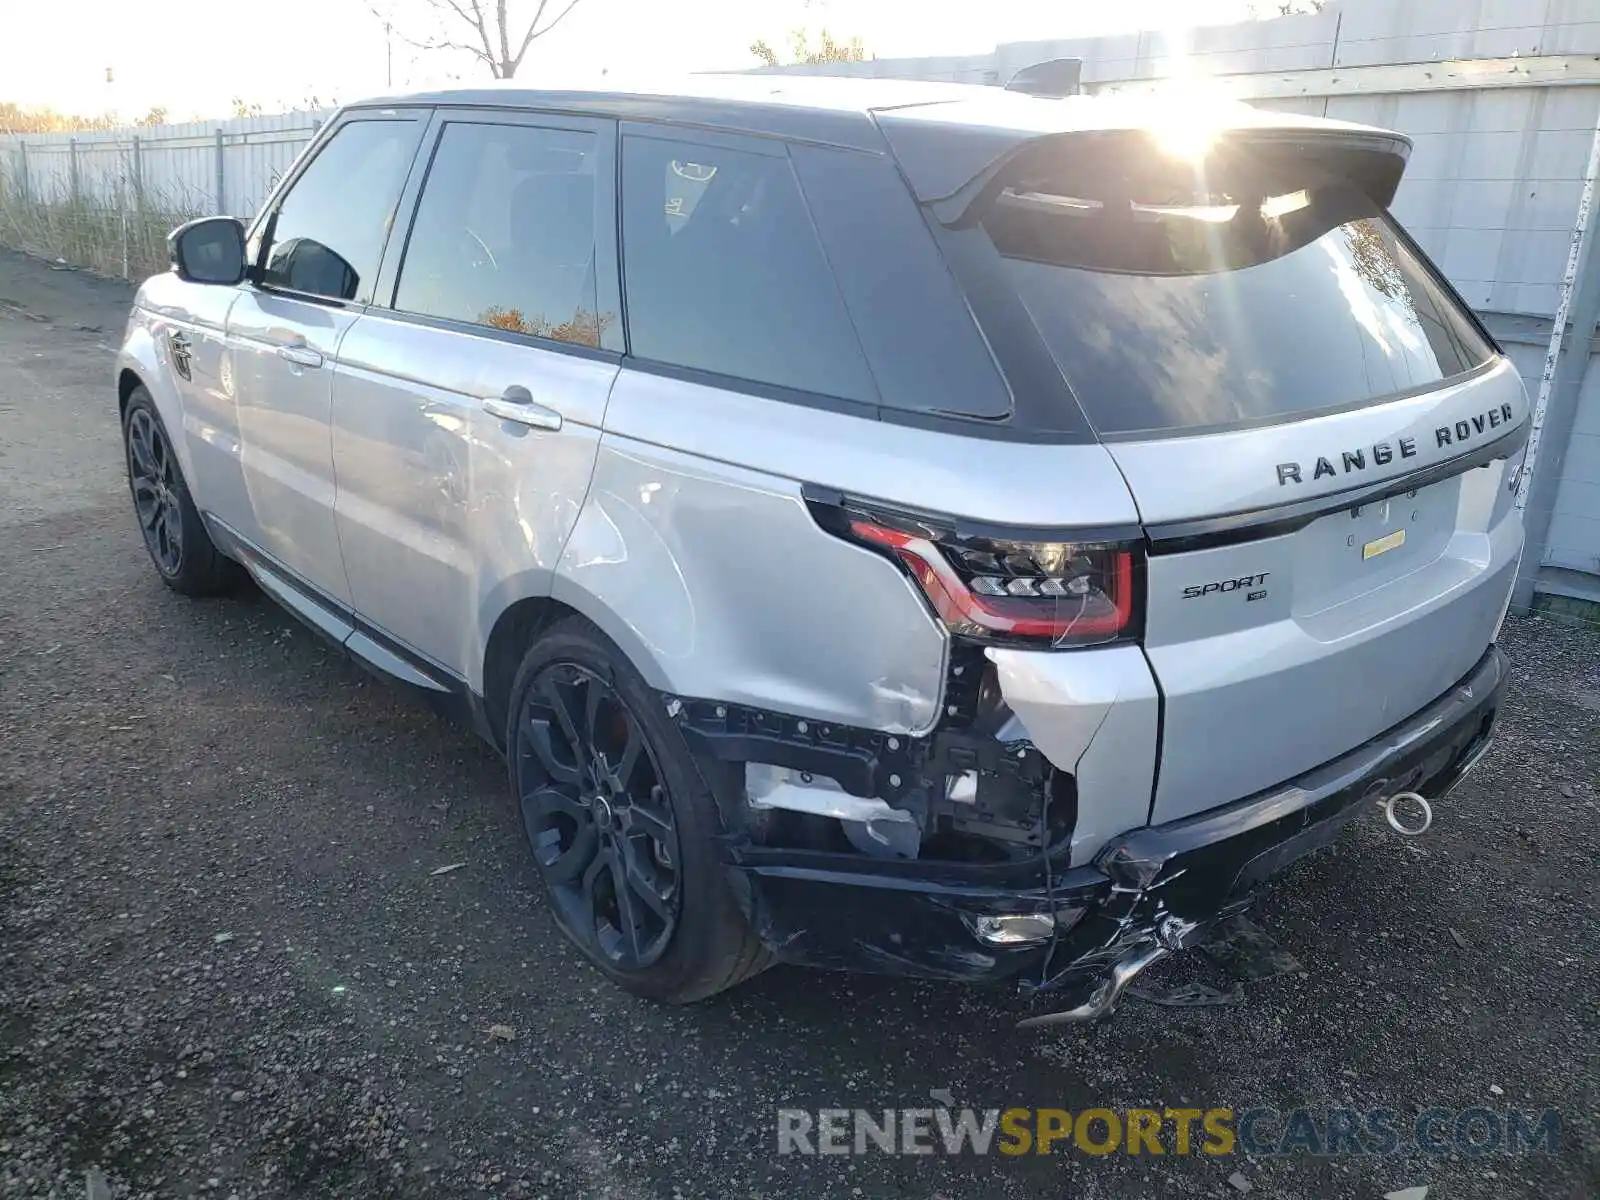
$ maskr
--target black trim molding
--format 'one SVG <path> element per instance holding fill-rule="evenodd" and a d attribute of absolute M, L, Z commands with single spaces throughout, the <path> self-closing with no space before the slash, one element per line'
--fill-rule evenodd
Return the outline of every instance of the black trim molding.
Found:
<path fill-rule="evenodd" d="M 359 616 L 348 605 L 305 579 L 208 512 L 203 517 L 215 542 L 224 552 L 244 565 L 262 586 L 262 591 L 298 620 L 377 676 L 410 692 L 427 707 L 471 729 L 498 751 L 498 745 L 487 720 L 484 702 L 463 679 Z M 415 675 L 411 680 L 386 667 L 380 656 L 392 657 L 398 667 Z M 367 652 L 363 642 L 377 653 Z"/>
<path fill-rule="evenodd" d="M 1099 543 L 1123 543 L 1140 540 L 1145 533 L 1137 523 L 1118 525 L 1037 527 L 990 523 L 872 498 L 845 494 L 834 489 L 808 483 L 801 486 L 802 496 L 815 515 L 819 506 L 825 510 L 833 510 L 848 506 L 869 512 L 878 511 L 900 518 L 926 522 L 938 528 L 951 531 L 961 538 L 980 538 L 993 541 Z"/>
<path fill-rule="evenodd" d="M 1181 553 L 1293 533 L 1325 515 L 1408 493 L 1516 454 L 1527 442 L 1530 424 L 1525 420 L 1514 431 L 1461 456 L 1383 481 L 1295 502 L 1197 520 L 1151 524 L 1145 528 L 1151 555 Z"/>

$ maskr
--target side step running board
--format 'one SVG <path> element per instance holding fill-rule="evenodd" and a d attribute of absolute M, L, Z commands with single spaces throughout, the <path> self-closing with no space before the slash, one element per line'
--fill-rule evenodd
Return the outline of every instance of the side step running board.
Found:
<path fill-rule="evenodd" d="M 303 582 L 268 555 L 247 542 L 224 523 L 207 514 L 206 521 L 215 542 L 242 564 L 265 593 L 310 629 L 340 647 L 370 669 L 428 693 L 453 697 L 460 689 L 460 685 L 435 672 L 398 649 L 385 645 L 380 632 L 364 625 L 355 614 L 342 605 L 320 596 L 312 585 Z"/>

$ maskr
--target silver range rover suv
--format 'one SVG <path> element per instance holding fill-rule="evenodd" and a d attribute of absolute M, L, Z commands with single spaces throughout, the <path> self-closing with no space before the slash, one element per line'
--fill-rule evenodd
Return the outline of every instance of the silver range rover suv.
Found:
<path fill-rule="evenodd" d="M 362 662 L 465 718 L 503 755 L 554 921 L 600 970 L 635 993 L 682 1003 L 734 985 L 773 961 L 1059 990 L 1069 1018 L 1101 1015 L 1140 968 L 1201 939 L 1275 873 L 1387 796 L 1445 794 L 1487 748 L 1506 669 L 1495 646 L 1523 539 L 1513 504 L 1529 421 L 1524 388 L 1487 333 L 1389 212 L 1409 143 L 1390 131 L 1234 108 L 1210 110 L 905 82 L 737 77 L 642 94 L 463 88 L 352 105 L 330 119 L 252 222 L 206 218 L 172 235 L 172 270 L 140 288 L 120 356 L 117 386 L 134 507 L 161 578 L 186 595 L 221 591 L 242 575 Z"/>

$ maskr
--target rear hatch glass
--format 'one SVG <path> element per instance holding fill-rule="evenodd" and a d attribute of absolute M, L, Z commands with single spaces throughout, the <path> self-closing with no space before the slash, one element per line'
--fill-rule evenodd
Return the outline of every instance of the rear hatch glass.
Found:
<path fill-rule="evenodd" d="M 961 223 L 984 234 L 996 257 L 989 261 L 1021 301 L 1097 434 L 1105 438 L 1167 436 L 1299 419 L 1430 388 L 1487 362 L 1495 352 L 1476 324 L 1374 198 L 1315 156 L 1241 142 L 1216 146 L 1200 164 L 1153 151 L 1147 138 L 1050 139 L 1016 157 Z"/>

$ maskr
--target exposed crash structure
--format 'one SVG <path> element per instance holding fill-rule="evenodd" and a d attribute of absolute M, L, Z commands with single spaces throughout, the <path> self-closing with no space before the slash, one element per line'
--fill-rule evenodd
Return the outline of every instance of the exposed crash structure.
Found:
<path fill-rule="evenodd" d="M 1486 750 L 1505 678 L 1504 656 L 1491 648 L 1467 678 L 1425 710 L 1353 752 L 1279 789 L 1168 825 L 1139 829 L 1111 841 L 1089 864 L 1053 862 L 1049 847 L 1068 844 L 1077 814 L 1074 778 L 1045 759 L 995 693 L 993 668 L 975 657 L 952 669 L 952 695 L 972 694 L 971 704 L 951 703 L 937 733 L 920 739 L 836 726 L 714 702 L 667 699 L 667 708 L 713 778 L 730 832 L 721 846 L 741 900 L 764 940 L 786 960 L 819 966 L 977 981 L 1013 980 L 1032 990 L 1060 990 L 1071 1007 L 1036 1021 L 1088 1021 L 1109 1013 L 1135 975 L 1164 956 L 1195 945 L 1216 922 L 1250 906 L 1260 885 L 1295 859 L 1331 842 L 1345 823 L 1399 792 L 1444 797 Z M 968 671 L 981 679 L 976 688 L 960 686 Z"/>

